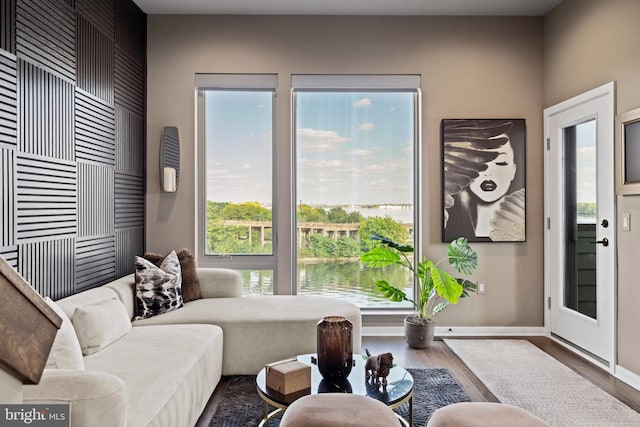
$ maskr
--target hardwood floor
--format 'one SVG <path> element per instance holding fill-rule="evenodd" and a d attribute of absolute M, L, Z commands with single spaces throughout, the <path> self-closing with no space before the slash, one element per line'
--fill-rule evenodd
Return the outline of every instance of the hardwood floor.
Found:
<path fill-rule="evenodd" d="M 447 368 L 461 385 L 473 401 L 485 401 L 498 402 L 496 398 L 442 341 L 435 341 L 431 348 L 423 350 L 412 349 L 406 345 L 402 337 L 363 337 L 362 348 L 367 348 L 373 354 L 384 352 L 391 352 L 394 357 L 394 362 L 406 368 Z M 514 337 L 527 340 L 605 391 L 612 395 L 636 411 L 640 413 L 640 391 L 636 390 L 598 367 L 581 358 L 554 341 L 545 337 Z M 196 427 L 206 427 L 214 416 L 220 398 L 227 384 L 227 380 L 223 378 L 213 394 Z"/>

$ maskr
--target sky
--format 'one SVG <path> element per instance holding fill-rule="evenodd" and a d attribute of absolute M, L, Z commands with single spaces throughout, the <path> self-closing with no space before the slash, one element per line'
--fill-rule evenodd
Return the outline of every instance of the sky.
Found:
<path fill-rule="evenodd" d="M 596 185 L 597 179 L 596 170 L 596 121 L 593 120 L 576 126 L 576 135 L 577 151 L 576 162 L 577 202 L 596 203 Z"/>
<path fill-rule="evenodd" d="M 372 92 L 298 92 L 296 106 L 295 162 L 296 166 L 296 197 L 299 202 L 312 205 L 391 204 L 413 203 L 413 179 L 414 95 L 410 93 Z M 247 201 L 269 202 L 271 198 L 271 93 L 216 92 L 206 98 L 207 126 L 206 131 L 208 176 L 207 195 L 209 200 L 238 202 Z"/>

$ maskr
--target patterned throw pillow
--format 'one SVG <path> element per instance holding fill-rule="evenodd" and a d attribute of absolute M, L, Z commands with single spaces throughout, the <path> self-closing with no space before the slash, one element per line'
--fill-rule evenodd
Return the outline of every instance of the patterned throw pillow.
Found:
<path fill-rule="evenodd" d="M 176 253 L 180 263 L 182 278 L 182 295 L 184 303 L 202 298 L 199 280 L 197 273 L 197 267 L 194 259 L 189 249 L 185 248 Z M 151 252 L 144 253 L 144 258 L 152 262 L 159 267 L 166 256 Z"/>
<path fill-rule="evenodd" d="M 183 306 L 181 286 L 182 279 L 181 274 L 180 264 L 175 251 L 172 251 L 163 261 L 159 267 L 141 257 L 135 256 L 136 269 L 135 273 L 136 291 L 136 316 L 134 320 L 144 319 L 175 310 Z"/>

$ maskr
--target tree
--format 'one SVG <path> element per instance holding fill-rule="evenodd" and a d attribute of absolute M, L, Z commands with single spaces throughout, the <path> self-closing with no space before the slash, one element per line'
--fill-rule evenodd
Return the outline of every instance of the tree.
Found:
<path fill-rule="evenodd" d="M 360 254 L 360 247 L 359 243 L 355 240 L 351 238 L 346 236 L 342 236 L 336 241 L 337 247 L 337 256 L 343 258 L 349 258 L 358 257 Z"/>
<path fill-rule="evenodd" d="M 373 234 L 384 236 L 394 241 L 402 243 L 406 243 L 410 237 L 408 229 L 399 222 L 387 216 L 385 217 L 369 217 L 360 222 L 359 232 L 362 251 L 367 251 L 380 245 L 379 241 L 372 240 L 370 236 Z"/>
<path fill-rule="evenodd" d="M 344 208 L 340 207 L 334 207 L 329 210 L 328 215 L 328 219 L 330 223 L 358 223 L 365 218 L 357 211 L 351 212 L 347 212 Z"/>
<path fill-rule="evenodd" d="M 322 208 L 315 208 L 305 204 L 299 204 L 297 210 L 298 222 L 306 222 L 329 223 L 329 217 L 327 211 Z"/>
<path fill-rule="evenodd" d="M 245 202 L 240 204 L 228 203 L 220 212 L 220 218 L 227 220 L 240 220 L 263 221 L 267 221 L 271 220 L 272 214 L 270 209 L 264 208 L 259 202 Z"/>
<path fill-rule="evenodd" d="M 330 238 L 318 233 L 315 233 L 310 236 L 310 249 L 313 256 L 323 258 L 333 258 L 337 257 L 338 249 L 337 243 Z"/>

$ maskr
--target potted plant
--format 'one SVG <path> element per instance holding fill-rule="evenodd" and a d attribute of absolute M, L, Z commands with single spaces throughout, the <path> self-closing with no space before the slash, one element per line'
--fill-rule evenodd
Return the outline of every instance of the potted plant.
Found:
<path fill-rule="evenodd" d="M 416 314 L 406 317 L 404 321 L 405 329 L 405 339 L 409 346 L 416 348 L 428 348 L 433 340 L 434 323 L 433 316 L 451 304 L 456 304 L 461 297 L 467 297 L 476 290 L 476 283 L 463 278 L 455 278 L 438 266 L 446 259 L 451 267 L 457 272 L 468 276 L 472 274 L 477 266 L 477 254 L 468 244 L 467 240 L 462 237 L 451 242 L 448 247 L 447 257 L 437 262 L 424 258 L 414 265 L 412 261 L 407 254 L 414 253 L 414 248 L 409 245 L 397 243 L 387 238 L 377 235 L 371 235 L 372 239 L 380 241 L 382 245 L 371 249 L 361 254 L 361 260 L 367 265 L 375 268 L 379 268 L 391 265 L 400 265 L 410 270 L 417 283 L 414 297 L 410 298 L 403 290 L 396 287 L 383 280 L 378 280 L 375 284 L 388 300 L 399 302 L 407 301 L 413 304 Z"/>

